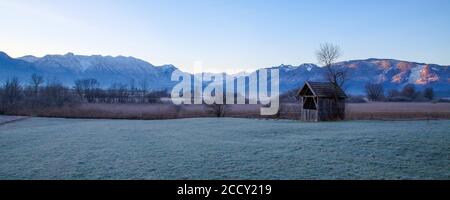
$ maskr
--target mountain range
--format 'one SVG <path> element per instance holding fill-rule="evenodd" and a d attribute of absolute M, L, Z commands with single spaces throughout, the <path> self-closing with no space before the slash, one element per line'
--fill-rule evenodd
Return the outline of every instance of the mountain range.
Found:
<path fill-rule="evenodd" d="M 171 73 L 179 68 L 172 65 L 155 66 L 143 60 L 131 57 L 117 56 L 118 57 L 96 55 L 88 56 L 77 55 L 70 53 L 63 55 L 47 55 L 43 57 L 28 56 L 13 58 L 0 51 L 0 82 L 12 77 L 17 77 L 23 82 L 29 82 L 31 74 L 38 74 L 50 81 L 58 81 L 71 87 L 76 79 L 95 78 L 100 82 L 102 88 L 106 88 L 115 83 L 129 84 L 133 82 L 138 87 L 139 82 L 146 82 L 149 89 L 156 90 L 169 89 L 177 83 L 171 81 Z M 335 66 L 347 68 L 351 78 L 347 83 L 345 87 L 346 92 L 350 94 L 363 94 L 365 84 L 370 82 L 383 84 L 386 91 L 390 89 L 399 89 L 408 84 L 414 84 L 418 88 L 432 87 L 438 96 L 445 97 L 450 97 L 450 66 L 403 61 L 391 59 L 379 59 L 372 58 L 364 60 L 355 60 L 340 62 Z M 280 92 L 286 92 L 302 86 L 306 80 L 317 81 L 323 80 L 323 74 L 325 69 L 314 64 L 303 64 L 298 66 L 284 65 L 267 68 L 280 70 Z M 245 76 L 243 73 L 234 76 Z"/>

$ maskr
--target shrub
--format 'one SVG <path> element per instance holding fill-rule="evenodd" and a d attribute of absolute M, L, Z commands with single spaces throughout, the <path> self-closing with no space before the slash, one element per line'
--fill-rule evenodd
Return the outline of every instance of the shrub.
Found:
<path fill-rule="evenodd" d="M 382 84 L 368 83 L 365 86 L 366 93 L 368 98 L 373 101 L 378 101 L 383 99 L 384 97 L 384 88 Z"/>
<path fill-rule="evenodd" d="M 423 92 L 423 96 L 429 100 L 433 100 L 434 98 L 434 92 L 433 88 L 426 88 Z"/>
<path fill-rule="evenodd" d="M 412 84 L 409 84 L 405 85 L 401 92 L 401 95 L 405 97 L 407 97 L 411 99 L 412 99 L 416 98 L 417 94 L 415 86 Z"/>

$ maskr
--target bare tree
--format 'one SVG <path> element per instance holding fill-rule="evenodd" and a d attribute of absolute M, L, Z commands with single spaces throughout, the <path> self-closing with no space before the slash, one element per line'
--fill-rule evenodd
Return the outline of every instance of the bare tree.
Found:
<path fill-rule="evenodd" d="M 214 104 L 207 105 L 210 109 L 213 114 L 217 117 L 225 117 L 227 106 L 226 104 L 222 104 L 212 103 Z"/>
<path fill-rule="evenodd" d="M 100 86 L 99 82 L 95 79 L 81 79 L 75 81 L 75 90 L 80 97 L 83 98 L 87 99 L 88 102 L 91 103 L 93 102 L 95 97 L 98 92 L 99 86 Z"/>
<path fill-rule="evenodd" d="M 145 77 L 145 79 L 142 79 L 139 83 L 142 94 L 141 95 L 141 103 L 144 103 L 145 101 L 145 96 L 147 95 L 148 87 L 148 81 Z"/>
<path fill-rule="evenodd" d="M 405 85 L 401 92 L 401 94 L 405 97 L 407 97 L 411 99 L 411 100 L 415 98 L 416 98 L 417 94 L 415 87 L 413 84 L 408 84 L 406 85 Z"/>
<path fill-rule="evenodd" d="M 345 90 L 344 86 L 348 79 L 349 79 L 349 75 L 348 68 L 344 66 L 336 66 L 335 64 L 336 62 L 342 54 L 340 47 L 337 45 L 329 43 L 325 43 L 320 45 L 320 47 L 316 54 L 318 61 L 326 70 L 324 74 L 325 79 L 330 82 L 336 87 L 339 87 Z M 337 111 L 339 113 L 344 113 L 346 105 L 342 106 L 338 106 Z M 335 104 L 339 102 L 339 97 L 335 94 L 334 101 L 335 99 Z M 342 119 L 345 117 L 338 117 Z"/>
<path fill-rule="evenodd" d="M 214 95 L 222 96 L 222 102 L 224 103 L 219 103 L 215 102 L 211 104 L 205 104 L 212 114 L 213 114 L 217 117 L 225 117 L 226 111 L 228 108 L 229 107 L 225 104 L 226 100 L 226 95 L 225 95 L 222 93 L 218 93 L 214 92 Z"/>
<path fill-rule="evenodd" d="M 382 84 L 368 83 L 365 86 L 366 93 L 367 97 L 368 98 L 373 101 L 377 101 L 383 99 L 384 97 L 384 89 Z"/>
<path fill-rule="evenodd" d="M 43 77 L 36 74 L 32 74 L 31 79 L 31 83 L 35 97 L 36 96 L 38 95 L 39 89 L 44 82 L 44 78 Z"/>
<path fill-rule="evenodd" d="M 136 91 L 135 83 L 135 79 L 133 78 L 131 78 L 130 81 L 129 86 L 130 86 L 129 90 L 130 90 L 131 95 L 134 95 Z"/>
<path fill-rule="evenodd" d="M 44 106 L 53 106 L 60 107 L 68 103 L 73 103 L 75 102 L 75 98 L 73 96 L 70 92 L 69 88 L 63 86 L 63 84 L 56 81 L 52 81 L 54 82 L 49 82 L 46 86 L 42 88 L 42 91 L 40 97 L 44 100 L 42 101 Z"/>
<path fill-rule="evenodd" d="M 434 92 L 433 88 L 426 88 L 423 92 L 423 96 L 428 99 L 431 100 L 435 99 L 434 98 Z"/>
<path fill-rule="evenodd" d="M 17 103 L 21 100 L 22 96 L 22 87 L 18 78 L 14 77 L 16 78 L 8 79 L 5 83 L 3 89 L 3 93 L 2 104 L 7 105 L 12 105 Z"/>
<path fill-rule="evenodd" d="M 348 76 L 348 71 L 346 67 L 339 66 L 335 66 L 335 63 L 339 58 L 342 55 L 340 47 L 336 45 L 329 43 L 323 43 L 325 44 L 321 44 L 320 48 L 316 53 L 317 58 L 319 63 L 326 69 L 326 71 L 324 75 L 327 80 L 328 81 L 342 88 L 349 77 Z"/>

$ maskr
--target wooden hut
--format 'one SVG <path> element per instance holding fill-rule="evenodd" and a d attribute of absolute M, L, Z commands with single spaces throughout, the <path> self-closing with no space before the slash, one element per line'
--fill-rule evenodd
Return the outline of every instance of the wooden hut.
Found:
<path fill-rule="evenodd" d="M 302 105 L 301 114 L 301 120 L 306 121 L 316 121 L 314 122 L 322 121 L 343 120 L 345 117 L 345 100 L 347 97 L 344 91 L 338 86 L 332 83 L 328 82 L 311 82 L 307 81 L 303 87 L 298 91 L 297 96 L 300 100 Z"/>

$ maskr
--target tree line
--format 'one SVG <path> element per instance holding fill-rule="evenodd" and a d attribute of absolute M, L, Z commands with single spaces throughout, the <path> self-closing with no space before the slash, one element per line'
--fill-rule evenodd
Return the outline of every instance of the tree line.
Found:
<path fill-rule="evenodd" d="M 162 97 L 166 97 L 166 98 L 170 97 L 169 93 L 165 90 L 157 91 L 149 91 L 147 85 L 148 85 L 146 81 L 141 82 L 141 87 L 136 87 L 132 78 L 129 85 L 121 83 L 115 83 L 111 85 L 108 89 L 102 89 L 99 82 L 95 79 L 81 79 L 75 81 L 75 85 L 73 89 L 77 96 L 87 103 L 159 103 Z"/>
<path fill-rule="evenodd" d="M 386 94 L 385 92 L 383 84 L 375 83 L 367 83 L 365 86 L 366 95 L 369 100 L 374 101 L 388 101 L 401 102 L 424 101 L 430 101 L 434 100 L 435 96 L 434 89 L 430 87 L 426 88 L 421 91 L 416 88 L 414 84 L 408 84 L 404 86 L 401 90 L 393 89 L 389 90 Z"/>
<path fill-rule="evenodd" d="M 107 90 L 100 87 L 100 83 L 95 79 L 89 78 L 76 80 L 73 87 L 68 87 L 55 80 L 49 81 L 45 81 L 44 77 L 36 74 L 33 74 L 28 81 L 24 82 L 15 77 L 6 80 L 0 87 L 0 113 L 4 113 L 8 111 L 13 111 L 19 109 L 24 109 L 52 107 L 58 107 L 77 104 L 85 102 L 88 103 L 159 103 L 163 97 L 169 97 L 168 91 L 149 91 L 147 82 L 142 81 L 139 88 L 134 86 L 134 80 L 131 80 L 129 85 L 121 83 L 112 84 Z"/>

